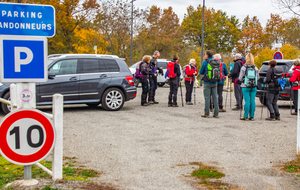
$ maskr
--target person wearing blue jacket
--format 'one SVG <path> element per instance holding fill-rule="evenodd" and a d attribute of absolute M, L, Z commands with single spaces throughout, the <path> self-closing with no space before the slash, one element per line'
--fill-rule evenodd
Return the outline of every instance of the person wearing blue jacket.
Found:
<path fill-rule="evenodd" d="M 210 82 L 209 78 L 208 77 L 208 68 L 207 68 L 209 59 L 210 60 L 213 60 L 213 53 L 211 50 L 207 50 L 206 52 L 205 50 L 205 59 L 201 65 L 201 67 L 199 73 L 199 74 L 204 75 L 203 79 L 204 87 L 203 91 L 205 100 L 205 113 L 200 116 L 205 117 L 209 117 L 210 99 L 211 95 L 213 99 L 214 111 L 213 117 L 214 117 L 218 118 L 219 112 L 218 102 L 217 93 L 217 82 Z"/>
<path fill-rule="evenodd" d="M 228 72 L 226 64 L 225 64 L 221 58 L 221 55 L 220 54 L 216 54 L 212 57 L 215 59 L 220 60 L 218 61 L 222 62 L 222 77 L 220 81 L 218 83 L 217 88 L 218 100 L 219 108 L 219 112 L 226 112 L 226 111 L 223 107 L 223 89 L 226 76 L 228 76 Z M 210 108 L 212 111 L 212 105 L 210 100 Z"/>

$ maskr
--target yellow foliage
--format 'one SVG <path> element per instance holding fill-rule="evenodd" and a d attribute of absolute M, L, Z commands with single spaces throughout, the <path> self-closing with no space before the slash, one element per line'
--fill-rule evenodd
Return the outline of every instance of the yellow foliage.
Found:
<path fill-rule="evenodd" d="M 187 60 L 187 64 L 188 64 L 190 59 L 195 59 L 196 60 L 196 64 L 199 69 L 201 65 L 201 55 L 198 54 L 199 50 L 199 48 L 197 48 L 197 52 L 195 51 L 191 52 L 190 56 Z M 185 63 L 184 65 L 186 65 Z"/>
<path fill-rule="evenodd" d="M 287 44 L 286 44 L 282 46 L 280 50 L 282 52 L 284 60 L 285 59 L 294 59 L 298 58 L 298 56 L 300 53 L 300 51 L 295 47 L 291 45 Z"/>
<path fill-rule="evenodd" d="M 107 48 L 108 44 L 108 42 L 104 40 L 103 35 L 99 34 L 100 33 L 92 29 L 86 29 L 80 28 L 82 29 L 75 29 L 74 34 L 75 32 L 75 36 L 77 39 L 76 43 L 73 44 L 73 46 L 77 53 L 82 53 L 93 54 L 95 53 L 94 46 L 97 46 L 97 54 L 105 54 L 109 53 L 105 50 Z"/>
<path fill-rule="evenodd" d="M 256 64 L 257 68 L 260 68 L 261 67 L 263 62 L 265 61 L 272 60 L 273 58 L 273 56 L 275 52 L 275 50 L 269 49 L 267 46 L 265 49 L 261 49 L 261 50 L 257 52 L 257 55 L 254 60 L 255 62 L 255 66 Z"/>

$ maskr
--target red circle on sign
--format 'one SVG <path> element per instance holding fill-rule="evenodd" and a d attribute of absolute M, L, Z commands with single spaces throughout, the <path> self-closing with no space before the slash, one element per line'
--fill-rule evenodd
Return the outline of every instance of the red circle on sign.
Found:
<path fill-rule="evenodd" d="M 274 53 L 273 58 L 274 59 L 283 59 L 283 55 L 282 52 L 278 51 Z"/>
<path fill-rule="evenodd" d="M 55 132 L 54 131 L 53 126 L 49 119 L 37 110 L 30 109 L 23 109 L 9 114 L 3 119 L 0 128 L 0 149 L 3 154 L 11 161 L 16 164 L 25 165 L 30 165 L 43 159 L 52 149 L 54 145 L 55 136 Z M 9 129 L 11 125 L 17 121 L 17 120 L 24 119 L 24 118 L 28 118 L 36 120 L 41 123 L 45 130 L 46 137 L 45 142 L 42 148 L 37 152 L 33 154 L 29 155 L 21 155 L 14 152 L 9 146 L 7 142 L 7 134 Z"/>

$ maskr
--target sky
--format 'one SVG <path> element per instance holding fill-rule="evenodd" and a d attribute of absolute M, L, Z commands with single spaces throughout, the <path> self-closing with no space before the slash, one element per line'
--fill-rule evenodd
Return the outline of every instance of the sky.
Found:
<path fill-rule="evenodd" d="M 232 15 L 238 17 L 240 24 L 247 15 L 251 16 L 249 17 L 257 16 L 259 20 L 264 28 L 271 13 L 275 13 L 279 14 L 284 18 L 288 18 L 292 15 L 282 14 L 281 10 L 277 9 L 275 5 L 272 2 L 272 0 L 205 0 L 205 7 L 212 7 L 217 10 L 221 10 L 226 12 L 230 16 Z M 134 2 L 134 6 L 139 8 L 144 9 L 153 5 L 156 5 L 161 8 L 167 8 L 172 5 L 173 10 L 178 16 L 181 22 L 184 17 L 185 12 L 186 14 L 186 8 L 191 5 L 196 8 L 200 3 L 202 6 L 203 0 L 144 0 L 137 0 Z"/>

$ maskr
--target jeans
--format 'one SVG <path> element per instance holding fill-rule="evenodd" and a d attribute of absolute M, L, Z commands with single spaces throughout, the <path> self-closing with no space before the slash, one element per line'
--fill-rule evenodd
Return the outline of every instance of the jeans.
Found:
<path fill-rule="evenodd" d="M 209 115 L 210 101 L 210 100 L 211 95 L 213 99 L 214 111 L 214 115 L 218 116 L 219 114 L 218 100 L 217 93 L 217 84 L 208 84 L 204 83 L 204 88 L 203 93 L 204 91 L 205 105 L 205 114 L 208 115 Z"/>
<path fill-rule="evenodd" d="M 278 116 L 280 116 L 278 107 L 277 103 L 279 96 L 279 91 L 273 92 L 269 92 L 268 90 L 266 97 L 267 95 L 267 106 L 270 113 L 270 118 L 280 117 Z"/>
<path fill-rule="evenodd" d="M 223 97 L 222 93 L 223 95 L 223 90 L 224 84 L 218 84 L 217 89 L 218 99 L 219 109 L 223 109 Z M 212 100 L 211 98 L 210 100 L 210 109 L 211 109 L 213 108 L 212 103 L 211 99 Z"/>
<path fill-rule="evenodd" d="M 155 92 L 157 88 L 157 77 L 154 77 L 150 79 L 150 87 L 148 101 L 155 101 Z"/>
<path fill-rule="evenodd" d="M 249 111 L 250 113 L 250 117 L 254 118 L 255 108 L 256 107 L 255 102 L 255 98 L 257 90 L 257 88 L 256 87 L 251 89 L 252 88 L 248 88 L 244 87 L 243 89 L 242 87 L 242 91 L 244 98 L 245 102 L 244 109 L 244 117 L 247 118 L 249 117 Z"/>
<path fill-rule="evenodd" d="M 191 102 L 192 97 L 192 93 L 194 84 L 194 81 L 185 81 L 186 93 L 186 102 Z"/>
<path fill-rule="evenodd" d="M 243 98 L 242 89 L 240 85 L 241 84 L 235 84 L 234 87 L 234 92 L 237 104 L 237 108 L 240 109 L 242 109 L 242 102 Z"/>

